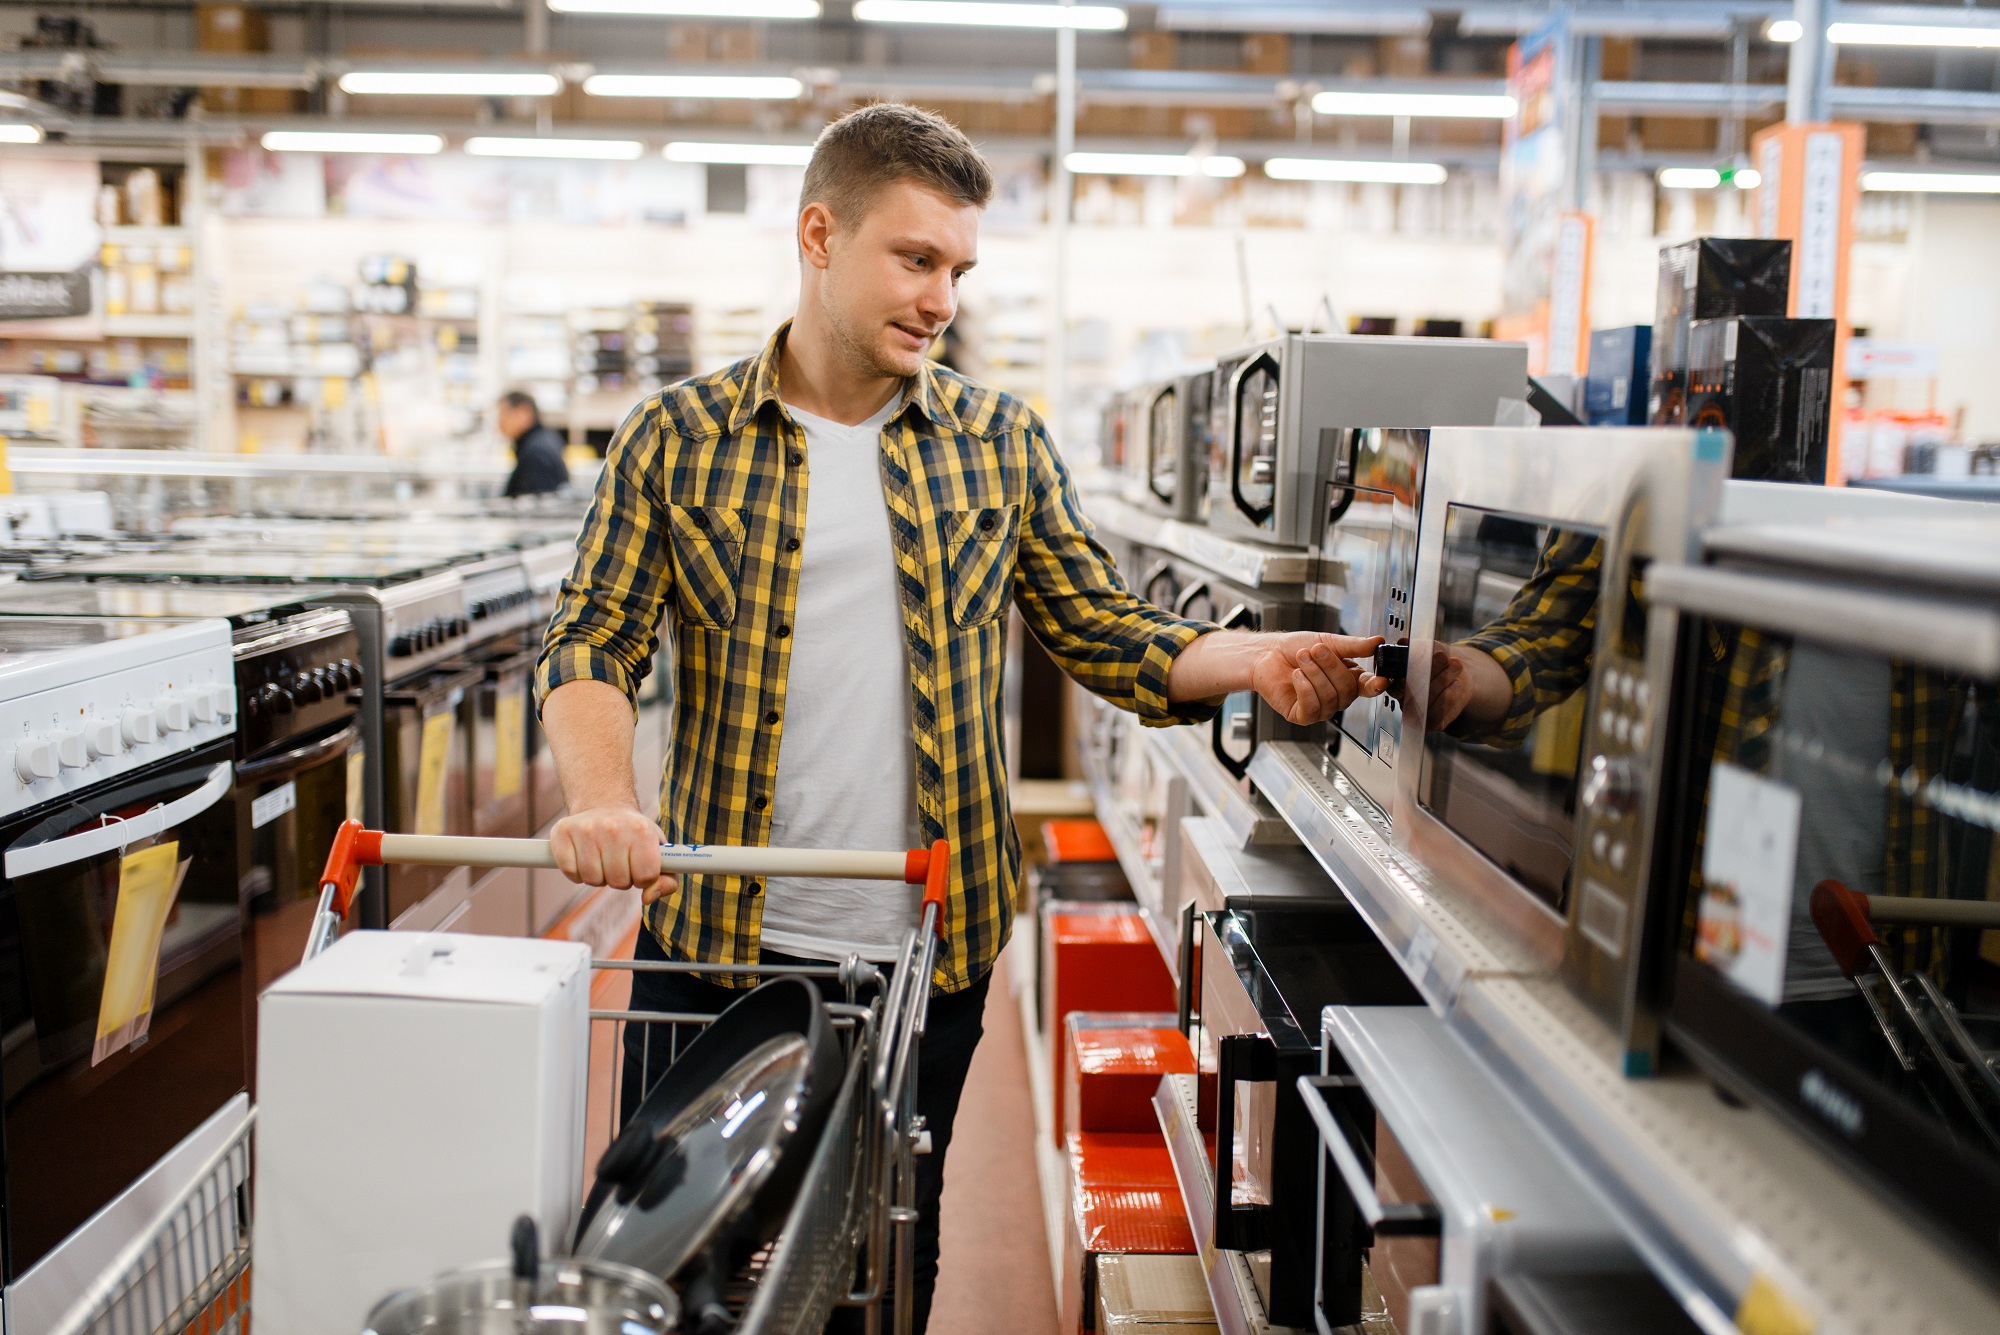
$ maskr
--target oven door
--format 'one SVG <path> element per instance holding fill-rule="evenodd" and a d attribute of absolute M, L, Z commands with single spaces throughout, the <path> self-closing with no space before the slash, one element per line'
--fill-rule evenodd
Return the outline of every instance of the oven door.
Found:
<path fill-rule="evenodd" d="M 529 679 L 537 657 L 535 650 L 509 646 L 468 664 L 480 670 L 484 678 L 469 690 L 464 717 L 470 727 L 471 768 L 470 773 L 471 819 L 473 833 L 480 836 L 526 838 L 531 834 L 526 767 L 526 720 L 529 709 Z"/>
<path fill-rule="evenodd" d="M 318 903 L 321 871 L 335 831 L 359 799 L 350 762 L 359 747 L 359 727 L 350 720 L 280 744 L 236 765 L 237 841 L 243 857 L 241 878 L 249 919 L 254 996 L 301 961 Z"/>
<path fill-rule="evenodd" d="M 0 1026 L 4 1026 L 5 1266 L 9 1282 L 58 1249 L 69 1236 L 246 1086 L 246 1034 L 251 993 L 244 974 L 245 916 L 240 896 L 232 741 L 226 740 L 11 822 L 0 830 L 6 876 L 0 882 Z"/>
<path fill-rule="evenodd" d="M 383 765 L 385 829 L 399 833 L 471 835 L 469 748 L 462 716 L 466 698 L 484 679 L 478 669 L 440 667 L 386 691 L 383 700 Z M 469 886 L 465 869 L 436 866 L 398 865 L 387 868 L 388 921 L 392 925 L 454 878 Z"/>

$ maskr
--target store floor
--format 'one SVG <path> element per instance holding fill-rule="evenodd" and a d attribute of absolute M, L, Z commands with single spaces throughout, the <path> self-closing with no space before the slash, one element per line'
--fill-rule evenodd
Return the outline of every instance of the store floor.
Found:
<path fill-rule="evenodd" d="M 989 990 L 984 1036 L 976 1052 L 962 1100 L 947 1164 L 942 1206 L 940 1271 L 929 1329 L 935 1335 L 1055 1335 L 1058 1324 L 1034 1147 L 1034 1121 L 1019 1007 L 1011 993 L 1004 956 Z"/>

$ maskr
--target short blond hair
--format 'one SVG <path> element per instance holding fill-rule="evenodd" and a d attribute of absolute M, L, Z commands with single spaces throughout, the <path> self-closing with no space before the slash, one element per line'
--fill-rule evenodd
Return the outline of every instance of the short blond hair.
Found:
<path fill-rule="evenodd" d="M 911 180 L 961 204 L 984 209 L 993 195 L 991 168 L 970 140 L 944 117 L 907 104 L 883 102 L 856 109 L 829 124 L 819 136 L 804 177 L 799 204 L 801 213 L 809 204 L 823 203 L 840 222 L 851 225 L 859 221 L 885 186 Z"/>

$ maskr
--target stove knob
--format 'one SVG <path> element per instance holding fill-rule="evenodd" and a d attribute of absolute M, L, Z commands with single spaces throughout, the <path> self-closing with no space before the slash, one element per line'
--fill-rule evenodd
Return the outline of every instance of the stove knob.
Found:
<path fill-rule="evenodd" d="M 302 705 L 316 703 L 324 697 L 324 690 L 321 680 L 315 672 L 302 672 L 294 677 L 291 688 L 297 702 Z"/>
<path fill-rule="evenodd" d="M 83 735 L 87 751 L 92 758 L 101 758 L 116 756 L 122 752 L 125 744 L 117 721 L 108 719 L 93 719 L 84 724 Z"/>
<path fill-rule="evenodd" d="M 60 771 L 55 746 L 45 738 L 29 737 L 18 743 L 15 752 L 15 771 L 23 783 L 55 778 Z"/>
<path fill-rule="evenodd" d="M 469 615 L 474 620 L 482 620 L 487 618 L 493 610 L 492 600 L 474 600 L 469 606 Z"/>
<path fill-rule="evenodd" d="M 346 688 L 350 690 L 359 690 L 365 685 L 365 675 L 359 664 L 349 660 L 342 660 L 340 666 L 343 673 L 343 677 Z"/>
<path fill-rule="evenodd" d="M 296 708 L 297 700 L 293 692 L 282 685 L 274 683 L 269 689 L 272 693 L 270 703 L 275 713 L 282 714 L 291 713 Z"/>
<path fill-rule="evenodd" d="M 86 747 L 84 735 L 80 729 L 58 731 L 52 738 L 59 765 L 67 769 L 83 768 L 91 758 Z"/>
<path fill-rule="evenodd" d="M 185 731 L 190 725 L 191 719 L 188 701 L 177 696 L 168 696 L 156 701 L 154 713 L 164 732 Z"/>
<path fill-rule="evenodd" d="M 462 636 L 468 633 L 470 628 L 469 620 L 463 616 L 451 618 L 450 631 L 453 635 Z"/>
<path fill-rule="evenodd" d="M 226 723 L 233 720 L 237 709 L 235 688 L 228 684 L 219 684 L 207 688 L 217 719 Z"/>
<path fill-rule="evenodd" d="M 215 721 L 216 714 L 214 700 L 207 686 L 197 686 L 190 691 L 188 697 L 188 707 L 194 723 L 209 724 Z"/>
<path fill-rule="evenodd" d="M 122 736 L 127 746 L 157 741 L 159 734 L 157 722 L 153 710 L 134 707 L 124 710 L 121 721 Z"/>
<path fill-rule="evenodd" d="M 396 636 L 389 642 L 388 649 L 389 656 L 396 658 L 407 657 L 413 650 L 412 637 L 408 632 Z"/>

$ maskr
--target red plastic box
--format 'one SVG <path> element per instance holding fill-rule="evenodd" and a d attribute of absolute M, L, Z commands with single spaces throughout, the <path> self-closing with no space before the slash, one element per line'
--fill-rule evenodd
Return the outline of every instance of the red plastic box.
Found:
<path fill-rule="evenodd" d="M 1059 1135 L 1066 1124 L 1062 1102 L 1065 1021 L 1071 1012 L 1171 1012 L 1177 1006 L 1173 980 L 1142 919 L 1132 906 L 1116 904 L 1051 905 L 1043 922 L 1040 978 L 1042 1019 L 1047 1028 L 1042 1036 L 1050 1051 L 1052 1085 L 1055 1090 L 1054 1127 Z"/>

